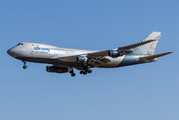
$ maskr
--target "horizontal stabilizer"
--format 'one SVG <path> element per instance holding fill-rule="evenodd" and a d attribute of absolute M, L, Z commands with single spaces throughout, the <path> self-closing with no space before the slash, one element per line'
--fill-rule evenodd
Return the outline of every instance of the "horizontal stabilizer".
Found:
<path fill-rule="evenodd" d="M 169 52 L 165 53 L 154 55 L 143 57 L 139 59 L 141 59 L 148 60 L 153 59 L 164 56 L 165 55 L 173 53 L 174 52 Z"/>

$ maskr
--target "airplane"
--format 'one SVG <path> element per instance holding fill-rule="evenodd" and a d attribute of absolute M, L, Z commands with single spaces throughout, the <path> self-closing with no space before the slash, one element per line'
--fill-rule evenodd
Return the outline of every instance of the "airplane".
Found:
<path fill-rule="evenodd" d="M 122 47 L 118 47 L 118 48 L 101 51 L 89 50 L 76 49 L 66 48 L 62 48 L 54 46 L 43 44 L 38 43 L 22 42 L 17 45 L 14 47 L 10 48 L 7 52 L 9 55 L 15 58 L 20 60 L 24 63 L 23 68 L 25 69 L 27 68 L 26 61 L 31 62 L 42 63 L 46 63 L 51 65 L 46 66 L 46 71 L 49 72 L 61 73 L 65 73 L 69 72 L 73 78 L 75 75 L 73 68 L 80 71 L 80 74 L 86 75 L 88 73 L 92 73 L 91 67 L 92 68 L 112 68 L 138 64 L 153 62 L 157 61 L 158 58 L 165 55 L 173 53 L 174 52 L 168 52 L 160 54 L 153 55 L 157 44 L 161 36 L 161 32 L 153 32 L 147 36 L 142 42 Z"/>

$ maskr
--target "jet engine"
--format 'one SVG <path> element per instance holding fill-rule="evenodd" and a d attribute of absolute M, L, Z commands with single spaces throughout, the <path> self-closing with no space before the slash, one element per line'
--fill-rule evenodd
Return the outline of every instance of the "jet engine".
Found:
<path fill-rule="evenodd" d="M 53 66 L 46 66 L 46 71 L 49 72 L 63 73 L 65 73 L 69 71 L 69 69 L 65 67 L 61 67 Z"/>
<path fill-rule="evenodd" d="M 79 63 L 84 63 L 84 64 L 88 62 L 89 59 L 85 56 L 79 56 L 76 58 L 76 62 Z"/>
<path fill-rule="evenodd" d="M 123 51 L 115 50 L 112 50 L 108 51 L 108 56 L 116 58 L 114 57 L 118 57 L 124 55 Z"/>

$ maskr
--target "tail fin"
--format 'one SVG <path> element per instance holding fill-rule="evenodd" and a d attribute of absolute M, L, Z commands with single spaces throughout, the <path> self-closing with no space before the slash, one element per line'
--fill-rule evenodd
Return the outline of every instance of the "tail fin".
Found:
<path fill-rule="evenodd" d="M 154 40 L 156 41 L 140 46 L 133 49 L 133 54 L 144 55 L 153 55 L 155 51 L 155 49 L 159 39 L 160 39 L 161 35 L 160 36 L 161 32 L 153 32 L 145 38 L 142 42 L 150 40 Z"/>

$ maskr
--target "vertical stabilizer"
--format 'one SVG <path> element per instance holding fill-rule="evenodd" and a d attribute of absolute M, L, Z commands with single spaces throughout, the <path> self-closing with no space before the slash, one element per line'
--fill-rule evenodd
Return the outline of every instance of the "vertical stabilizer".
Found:
<path fill-rule="evenodd" d="M 153 55 L 155 51 L 155 49 L 157 45 L 159 38 L 160 40 L 161 34 L 160 36 L 161 32 L 153 32 L 145 38 L 142 42 L 150 40 L 157 40 L 155 41 L 150 43 L 137 47 L 133 49 L 133 54 L 142 55 Z"/>

